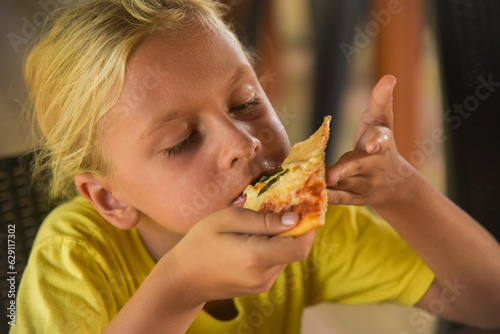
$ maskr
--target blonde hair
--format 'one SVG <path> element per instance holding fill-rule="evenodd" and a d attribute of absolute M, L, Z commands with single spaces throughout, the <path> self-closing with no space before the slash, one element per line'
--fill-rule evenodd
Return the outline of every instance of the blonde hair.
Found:
<path fill-rule="evenodd" d="M 75 196 L 77 192 L 74 182 L 76 174 L 88 171 L 106 179 L 110 174 L 110 167 L 105 154 L 99 146 L 99 136 L 105 115 L 116 102 L 122 90 L 127 59 L 134 46 L 155 31 L 174 32 L 188 25 L 201 22 L 205 26 L 216 26 L 231 31 L 222 19 L 225 7 L 211 0 L 94 0 L 80 2 L 60 10 L 52 24 L 42 36 L 41 40 L 31 51 L 26 62 L 25 77 L 30 93 L 29 105 L 33 113 L 33 119 L 40 131 L 39 136 L 42 141 L 34 166 L 34 178 L 43 178 L 49 182 L 49 195 L 52 200 L 63 200 Z"/>

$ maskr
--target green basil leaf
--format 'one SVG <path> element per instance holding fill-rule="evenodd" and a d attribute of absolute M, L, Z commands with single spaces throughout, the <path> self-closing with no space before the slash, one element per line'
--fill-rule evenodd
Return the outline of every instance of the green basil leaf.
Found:
<path fill-rule="evenodd" d="M 280 165 L 280 167 L 271 173 L 272 174 L 263 175 L 255 182 L 253 183 L 254 187 L 257 183 L 261 182 L 264 182 L 274 176 L 284 171 L 283 170 L 283 169 Z"/>
<path fill-rule="evenodd" d="M 258 197 L 267 191 L 272 185 L 278 181 L 281 176 L 287 174 L 285 173 L 289 172 L 289 169 L 287 169 L 283 171 L 282 169 L 280 166 L 280 168 L 282 171 L 282 172 L 278 174 L 263 187 L 259 192 L 257 196 Z"/>

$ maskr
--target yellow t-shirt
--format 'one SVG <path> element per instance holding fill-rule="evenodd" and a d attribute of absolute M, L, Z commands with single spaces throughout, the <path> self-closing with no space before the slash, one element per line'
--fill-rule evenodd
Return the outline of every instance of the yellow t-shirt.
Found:
<path fill-rule="evenodd" d="M 323 302 L 357 304 L 361 303 L 392 302 L 405 305 L 413 305 L 422 297 L 434 279 L 434 275 L 388 224 L 376 218 L 365 207 L 331 206 L 328 211 L 325 225 L 318 230 L 314 246 L 307 260 L 290 264 L 267 293 L 241 297 L 234 300 L 239 314 L 233 320 L 219 321 L 202 310 L 190 327 L 187 333 L 299 333 L 303 307 Z M 155 262 L 148 253 L 136 229 L 119 230 L 103 219 L 86 199 L 79 197 L 53 210 L 40 228 L 19 288 L 15 327 L 11 327 L 11 333 L 100 333 L 130 298 L 154 266 Z"/>

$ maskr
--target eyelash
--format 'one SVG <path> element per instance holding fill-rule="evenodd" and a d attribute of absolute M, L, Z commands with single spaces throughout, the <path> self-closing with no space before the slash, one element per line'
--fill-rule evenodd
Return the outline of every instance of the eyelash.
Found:
<path fill-rule="evenodd" d="M 193 130 L 187 138 L 180 143 L 170 148 L 163 150 L 163 153 L 169 157 L 174 156 L 179 154 L 193 144 L 194 138 L 200 134 L 197 130 Z M 244 111 L 254 106 L 258 106 L 260 103 L 260 98 L 255 98 L 250 101 L 241 105 L 231 108 L 230 112 Z"/>
<path fill-rule="evenodd" d="M 260 103 L 261 99 L 256 97 L 250 101 L 241 105 L 234 107 L 229 110 L 232 112 L 239 111 L 243 111 L 249 108 L 249 107 L 258 106 Z"/>
<path fill-rule="evenodd" d="M 198 130 L 193 130 L 187 138 L 180 143 L 170 148 L 165 149 L 163 152 L 165 154 L 169 157 L 173 155 L 177 155 L 187 148 L 193 143 L 194 139 L 198 134 Z"/>

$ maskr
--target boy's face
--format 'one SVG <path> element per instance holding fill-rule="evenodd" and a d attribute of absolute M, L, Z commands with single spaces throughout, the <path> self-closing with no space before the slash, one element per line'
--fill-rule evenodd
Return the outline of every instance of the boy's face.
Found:
<path fill-rule="evenodd" d="M 148 221 L 152 221 L 175 233 L 184 234 L 198 221 L 214 212 L 233 205 L 243 205 L 235 201 L 249 183 L 253 182 L 262 174 L 278 167 L 290 149 L 290 145 L 284 129 L 259 83 L 240 46 L 228 32 L 212 31 L 193 28 L 176 36 L 161 34 L 152 35 L 134 51 L 128 61 L 123 91 L 108 120 L 103 137 L 104 148 L 110 159 L 113 177 L 111 182 L 113 195 L 118 199 L 138 209 Z"/>

